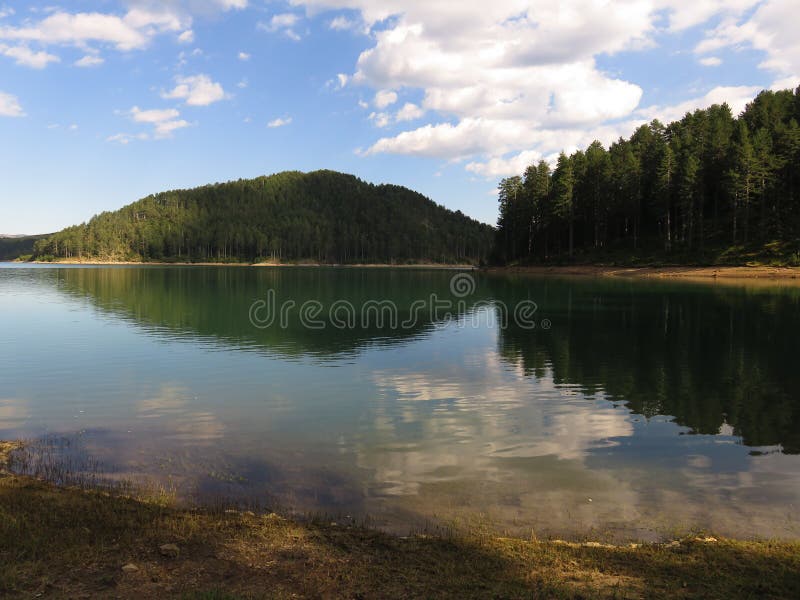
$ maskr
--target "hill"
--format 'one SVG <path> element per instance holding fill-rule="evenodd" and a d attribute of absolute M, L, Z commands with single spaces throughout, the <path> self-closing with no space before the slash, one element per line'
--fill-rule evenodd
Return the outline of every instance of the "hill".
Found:
<path fill-rule="evenodd" d="M 33 254 L 35 242 L 39 240 L 47 237 L 47 235 L 34 235 L 30 236 L 20 235 L 4 235 L 0 237 L 0 261 L 14 260 L 20 257 L 28 256 Z"/>
<path fill-rule="evenodd" d="M 350 175 L 329 171 L 285 172 L 273 175 L 151 195 L 118 210 L 97 215 L 87 223 L 67 228 L 36 243 L 33 256 L 41 260 L 62 259 L 156 261 L 295 261 L 310 260 L 327 263 L 477 263 L 485 259 L 491 249 L 493 229 L 462 214 L 448 210 L 420 194 L 400 186 L 369 184 Z"/>

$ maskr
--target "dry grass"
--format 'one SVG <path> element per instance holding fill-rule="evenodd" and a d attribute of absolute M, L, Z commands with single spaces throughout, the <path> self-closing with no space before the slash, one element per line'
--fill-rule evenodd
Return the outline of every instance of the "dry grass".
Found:
<path fill-rule="evenodd" d="M 470 536 L 451 538 L 420 536 L 401 538 L 370 530 L 322 524 L 299 524 L 271 514 L 190 511 L 98 492 L 61 488 L 30 478 L 0 474 L 0 596 L 90 597 L 283 598 L 502 598 L 555 597 L 800 598 L 800 544 L 757 542 L 683 540 L 678 546 L 646 545 L 636 548 L 597 546 Z M 160 545 L 175 543 L 181 550 L 177 559 L 160 555 Z M 123 572 L 123 565 L 136 564 L 137 572 Z"/>

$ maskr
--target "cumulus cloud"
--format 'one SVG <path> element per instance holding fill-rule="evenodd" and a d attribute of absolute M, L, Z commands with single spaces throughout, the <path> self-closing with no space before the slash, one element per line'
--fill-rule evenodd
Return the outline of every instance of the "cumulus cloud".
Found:
<path fill-rule="evenodd" d="M 427 113 L 437 114 L 443 120 L 378 140 L 363 154 L 396 153 L 456 159 L 479 155 L 497 158 L 509 152 L 529 150 L 531 145 L 539 143 L 541 132 L 548 129 L 594 127 L 606 120 L 624 118 L 637 108 L 642 92 L 637 85 L 605 74 L 596 67 L 594 54 L 615 52 L 643 45 L 654 29 L 649 3 L 638 2 L 602 4 L 575 0 L 532 7 L 529 3 L 512 0 L 450 4 L 415 1 L 404 3 L 401 10 L 373 0 L 313 0 L 293 3 L 314 10 L 356 8 L 367 26 L 383 23 L 372 31 L 375 44 L 360 54 L 351 81 L 378 90 L 372 103 L 377 110 L 369 116 L 376 126 L 415 121 Z M 423 96 L 421 103 L 408 103 L 393 114 L 385 109 L 398 101 L 398 90 L 422 90 Z"/>
<path fill-rule="evenodd" d="M 155 139 L 162 139 L 171 137 L 174 131 L 191 125 L 185 120 L 180 117 L 180 112 L 176 109 L 171 108 L 167 109 L 153 109 L 143 110 L 135 106 L 125 113 L 134 123 L 153 125 L 152 137 Z M 121 133 L 109 137 L 106 141 L 114 141 L 125 144 L 134 139 L 148 139 L 148 134 L 141 133 L 137 134 L 129 134 Z"/>
<path fill-rule="evenodd" d="M 19 117 L 26 116 L 16 96 L 0 91 L 0 116 L 9 117 Z"/>
<path fill-rule="evenodd" d="M 192 106 L 206 106 L 222 100 L 226 98 L 226 94 L 221 84 L 214 82 L 208 75 L 202 74 L 192 76 L 179 76 L 175 78 L 176 86 L 170 91 L 163 93 L 162 97 L 166 99 L 177 99 L 184 100 L 187 105 Z"/>
<path fill-rule="evenodd" d="M 636 112 L 636 116 L 640 117 L 642 121 L 649 121 L 656 118 L 665 123 L 680 119 L 688 113 L 698 109 L 706 108 L 714 104 L 728 103 L 734 116 L 742 112 L 746 106 L 761 89 L 757 86 L 717 86 L 704 95 L 670 106 L 652 106 L 641 109 Z"/>
<path fill-rule="evenodd" d="M 470 162 L 465 167 L 467 171 L 489 178 L 495 178 L 516 175 L 524 172 L 527 166 L 538 162 L 542 159 L 542 155 L 537 150 L 520 152 L 513 156 L 507 158 L 499 157 L 495 157 L 484 163 L 476 162 Z M 497 190 L 492 190 L 491 195 L 496 196 Z"/>
<path fill-rule="evenodd" d="M 82 46 L 89 43 L 103 43 L 112 45 L 119 50 L 126 51 L 143 48 L 148 44 L 151 38 L 160 33 L 179 30 L 182 26 L 181 18 L 172 12 L 164 11 L 156 12 L 135 7 L 123 16 L 99 13 L 69 13 L 58 11 L 37 22 L 26 23 L 19 27 L 8 27 L 0 28 L 0 39 L 15 40 L 45 44 L 58 44 Z"/>
<path fill-rule="evenodd" d="M 295 26 L 301 22 L 301 15 L 294 13 L 282 13 L 273 15 L 268 22 L 259 22 L 256 28 L 271 33 L 281 33 L 294 41 L 298 41 L 302 38 L 295 30 Z"/>
<path fill-rule="evenodd" d="M 718 66 L 722 64 L 722 60 L 717 57 L 706 57 L 699 60 L 700 64 L 704 66 L 711 67 Z"/>
<path fill-rule="evenodd" d="M 40 19 L 26 19 L 15 25 L 0 24 L 0 40 L 19 42 L 23 44 L 35 43 L 44 46 L 59 45 L 86 48 L 89 44 L 110 46 L 120 51 L 140 50 L 148 46 L 154 37 L 162 34 L 179 32 L 178 41 L 189 44 L 195 37 L 190 27 L 194 13 L 205 14 L 247 7 L 247 0 L 174 0 L 170 2 L 161 2 L 154 0 L 128 0 L 129 10 L 122 14 L 95 12 L 68 12 L 60 8 L 44 11 L 45 16 Z M 2 9 L 0 19 L 13 15 L 15 11 Z"/>
<path fill-rule="evenodd" d="M 268 122 L 267 127 L 272 128 L 277 128 L 286 126 L 291 124 L 293 120 L 292 117 L 286 117 L 280 118 L 280 117 L 272 120 Z"/>
<path fill-rule="evenodd" d="M 33 51 L 28 47 L 24 45 L 10 47 L 0 43 L 0 53 L 15 60 L 16 64 L 35 69 L 44 69 L 48 64 L 60 61 L 59 57 L 44 51 Z"/>
<path fill-rule="evenodd" d="M 252 56 L 248 53 L 244 52 L 239 52 L 237 58 L 241 61 L 248 61 L 251 57 Z"/>
<path fill-rule="evenodd" d="M 373 102 L 376 108 L 383 109 L 397 102 L 398 96 L 396 92 L 389 90 L 382 90 L 377 92 L 374 98 Z"/>
<path fill-rule="evenodd" d="M 101 65 L 105 62 L 103 58 L 99 56 L 90 54 L 82 57 L 74 62 L 75 66 L 84 68 L 93 67 Z"/>
<path fill-rule="evenodd" d="M 330 29 L 338 31 L 347 30 L 351 29 L 355 27 L 356 23 L 344 16 L 340 15 L 331 20 L 329 24 Z"/>
<path fill-rule="evenodd" d="M 675 106 L 640 108 L 642 90 L 636 83 L 600 69 L 595 57 L 652 47 L 657 33 L 675 33 L 709 22 L 721 23 L 697 49 L 703 64 L 714 67 L 716 59 L 704 55 L 744 38 L 754 47 L 767 48 L 767 40 L 752 40 L 758 29 L 748 22 L 765 23 L 763 31 L 779 31 L 780 44 L 768 51 L 772 57 L 764 64 L 788 77 L 800 72 L 791 57 L 797 44 L 791 0 L 699 0 L 689 3 L 679 0 L 632 0 L 625 2 L 599 2 L 591 0 L 565 0 L 561 2 L 533 2 L 522 0 L 469 1 L 450 3 L 410 0 L 401 4 L 372 0 L 290 0 L 293 6 L 304 7 L 309 14 L 331 11 L 339 12 L 328 24 L 333 29 L 345 29 L 354 14 L 370 32 L 373 42 L 357 59 L 350 82 L 382 92 L 421 91 L 422 101 L 393 113 L 386 109 L 393 104 L 375 100 L 370 119 L 378 126 L 407 122 L 429 114 L 432 122 L 378 140 L 360 154 L 393 153 L 435 157 L 450 160 L 466 160 L 469 171 L 489 176 L 507 173 L 529 158 L 548 157 L 598 139 L 608 144 L 620 135 L 627 135 L 651 113 L 664 118 L 707 100 L 727 101 L 735 108 L 741 104 L 740 88 L 716 88 L 711 97 L 697 98 Z M 772 15 L 780 4 L 779 17 Z"/>
<path fill-rule="evenodd" d="M 189 29 L 183 32 L 178 36 L 177 41 L 183 44 L 188 44 L 193 42 L 195 38 L 193 30 Z"/>
<path fill-rule="evenodd" d="M 795 32 L 798 13 L 797 1 L 793 0 L 764 0 L 748 18 L 741 18 L 741 13 L 732 15 L 724 19 L 696 46 L 695 51 L 699 54 L 706 54 L 728 47 L 749 47 L 764 52 L 766 58 L 760 66 L 773 72 L 780 78 L 794 77 L 800 73 L 800 39 Z"/>
<path fill-rule="evenodd" d="M 384 112 L 372 112 L 368 118 L 372 121 L 375 126 L 379 128 L 383 128 L 387 126 L 391 123 L 391 117 L 388 113 Z"/>
<path fill-rule="evenodd" d="M 424 114 L 425 111 L 414 103 L 405 103 L 401 109 L 396 113 L 396 120 L 399 122 L 412 121 L 421 118 Z"/>

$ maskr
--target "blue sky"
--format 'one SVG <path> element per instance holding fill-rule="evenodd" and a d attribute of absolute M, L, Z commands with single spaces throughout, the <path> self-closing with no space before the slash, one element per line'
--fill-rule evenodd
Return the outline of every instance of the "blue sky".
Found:
<path fill-rule="evenodd" d="M 673 0 L 463 1 L 292 0 L 285 2 L 230 0 L 11 2 L 0 2 L 0 224 L 0 233 L 36 233 L 56 230 L 158 191 L 288 170 L 337 169 L 371 181 L 404 184 L 447 206 L 493 224 L 496 218 L 495 186 L 500 177 L 520 172 L 528 163 L 587 145 L 595 138 L 607 143 L 653 118 L 669 121 L 692 109 L 727 100 L 736 112 L 761 88 L 795 87 L 800 81 L 800 45 L 793 30 L 800 14 L 796 0 Z"/>

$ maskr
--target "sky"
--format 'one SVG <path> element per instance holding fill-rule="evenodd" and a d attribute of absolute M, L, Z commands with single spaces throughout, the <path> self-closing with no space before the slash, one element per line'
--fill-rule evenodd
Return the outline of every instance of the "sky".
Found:
<path fill-rule="evenodd" d="M 793 88 L 800 84 L 800 4 L 795 0 L 460 0 L 126 0 L 97 0 L 0 2 L 0 234 L 48 233 L 160 191 L 292 170 L 335 169 L 375 183 L 394 183 L 415 189 L 448 207 L 493 225 L 497 216 L 496 185 L 501 177 L 522 173 L 527 164 L 585 147 L 595 139 L 608 144 L 654 118 L 669 122 L 694 109 L 726 101 L 737 114 L 759 90 Z"/>

